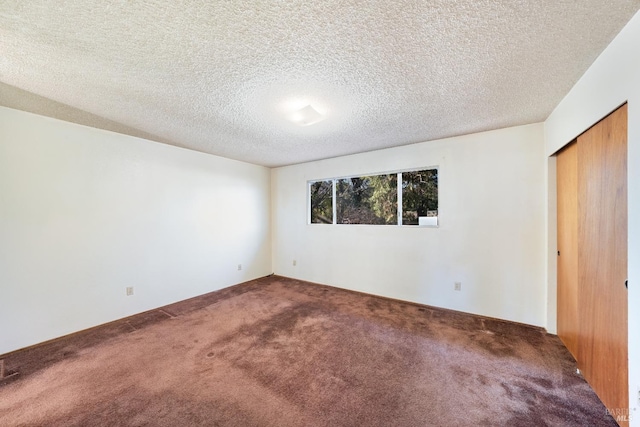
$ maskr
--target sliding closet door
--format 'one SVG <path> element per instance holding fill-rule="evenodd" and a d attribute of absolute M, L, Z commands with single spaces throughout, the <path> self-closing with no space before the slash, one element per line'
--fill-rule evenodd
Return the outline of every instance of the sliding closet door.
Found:
<path fill-rule="evenodd" d="M 578 287 L 578 318 L 580 323 L 578 341 L 578 367 L 608 409 L 628 408 L 627 303 L 627 291 L 625 284 L 627 273 L 627 110 L 626 104 L 598 123 L 578 138 Z"/>
<path fill-rule="evenodd" d="M 557 154 L 557 195 L 558 247 L 558 283 L 557 306 L 558 317 L 557 321 L 558 335 L 572 355 L 578 361 L 578 329 L 579 325 L 578 314 L 578 157 L 578 150 L 576 142 L 574 141 Z"/>

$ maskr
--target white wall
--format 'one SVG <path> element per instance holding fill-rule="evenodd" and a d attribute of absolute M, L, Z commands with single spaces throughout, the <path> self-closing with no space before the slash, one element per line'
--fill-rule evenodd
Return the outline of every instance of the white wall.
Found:
<path fill-rule="evenodd" d="M 545 162 L 542 124 L 535 124 L 290 166 L 272 170 L 272 201 L 274 270 L 277 274 L 379 295 L 542 326 L 546 323 L 545 216 Z M 353 225 L 307 225 L 307 180 L 390 171 L 439 165 L 439 228 Z M 456 280 L 462 282 L 462 292 L 453 291 Z"/>
<path fill-rule="evenodd" d="M 546 154 L 550 155 L 628 100 L 628 268 L 629 288 L 628 295 L 629 373 L 630 411 L 633 417 L 631 427 L 640 427 L 640 245 L 640 37 L 640 11 L 630 21 L 555 109 L 545 123 Z M 550 282 L 550 288 L 556 284 Z"/>
<path fill-rule="evenodd" d="M 49 339 L 271 273 L 270 232 L 270 171 L 265 168 L 0 107 L 0 354 Z M 134 286 L 134 296 L 125 296 L 126 286 Z"/>

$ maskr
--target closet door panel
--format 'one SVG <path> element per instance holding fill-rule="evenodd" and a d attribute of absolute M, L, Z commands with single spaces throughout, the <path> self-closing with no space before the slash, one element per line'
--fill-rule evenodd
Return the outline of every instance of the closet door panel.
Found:
<path fill-rule="evenodd" d="M 558 317 L 557 321 L 558 335 L 572 355 L 578 361 L 578 342 L 577 344 L 579 322 L 578 314 L 578 184 L 577 145 L 574 141 L 557 154 L 557 181 L 558 261 L 558 278 L 557 307 Z"/>
<path fill-rule="evenodd" d="M 578 317 L 580 321 L 578 340 L 578 367 L 608 409 L 628 408 L 627 311 L 627 291 L 625 285 L 627 270 L 627 109 L 625 104 L 590 129 L 578 138 L 578 284 Z"/>

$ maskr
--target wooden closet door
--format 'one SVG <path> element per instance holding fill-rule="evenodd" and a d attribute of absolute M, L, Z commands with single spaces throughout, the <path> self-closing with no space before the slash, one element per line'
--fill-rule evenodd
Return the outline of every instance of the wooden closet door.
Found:
<path fill-rule="evenodd" d="M 557 321 L 558 335 L 572 355 L 578 361 L 578 329 L 579 325 L 578 312 L 578 152 L 577 143 L 574 141 L 557 154 L 557 221 L 558 227 L 557 234 L 558 256 Z"/>
<path fill-rule="evenodd" d="M 578 341 L 578 365 L 585 377 L 608 409 L 629 408 L 628 390 L 627 319 L 627 290 L 624 285 L 627 275 L 627 109 L 625 104 L 598 123 L 578 138 L 578 263 L 579 269 L 578 316 L 580 323 Z"/>

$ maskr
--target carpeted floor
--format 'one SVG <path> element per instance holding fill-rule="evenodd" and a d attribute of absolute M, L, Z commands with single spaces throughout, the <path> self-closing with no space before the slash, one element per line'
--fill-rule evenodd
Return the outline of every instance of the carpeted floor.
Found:
<path fill-rule="evenodd" d="M 17 373 L 0 383 L 0 426 L 496 426 L 569 426 L 616 425 L 590 387 L 575 372 L 574 362 L 558 338 L 533 327 L 375 297 L 273 276 L 242 284 L 4 356 L 7 374 Z"/>

